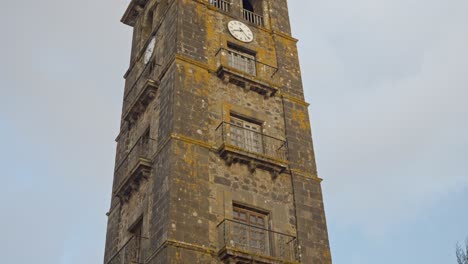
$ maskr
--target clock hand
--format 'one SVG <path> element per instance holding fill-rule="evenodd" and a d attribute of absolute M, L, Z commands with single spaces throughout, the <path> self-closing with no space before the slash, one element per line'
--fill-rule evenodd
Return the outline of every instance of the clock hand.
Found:
<path fill-rule="evenodd" d="M 249 37 L 245 31 L 241 28 L 240 29 L 240 30 L 248 39 Z"/>
<path fill-rule="evenodd" d="M 241 31 L 245 36 L 245 37 L 249 38 L 248 37 L 247 35 L 243 30 Z"/>

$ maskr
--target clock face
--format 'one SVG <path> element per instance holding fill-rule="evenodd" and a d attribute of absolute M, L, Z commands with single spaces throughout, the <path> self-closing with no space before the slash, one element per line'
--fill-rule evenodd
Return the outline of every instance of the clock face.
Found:
<path fill-rule="evenodd" d="M 253 41 L 254 36 L 253 33 L 248 26 L 243 23 L 239 21 L 230 21 L 228 24 L 228 28 L 233 37 L 240 41 L 248 43 Z"/>
<path fill-rule="evenodd" d="M 144 55 L 144 63 L 147 64 L 150 60 L 154 52 L 154 50 L 156 42 L 156 38 L 154 36 L 148 45 Z"/>

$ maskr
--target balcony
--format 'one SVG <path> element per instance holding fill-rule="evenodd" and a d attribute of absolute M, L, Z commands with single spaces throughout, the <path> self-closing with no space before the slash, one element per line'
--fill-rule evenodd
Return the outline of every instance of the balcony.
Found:
<path fill-rule="evenodd" d="M 228 165 L 235 163 L 242 163 L 247 164 L 252 172 L 259 168 L 272 172 L 273 177 L 276 177 L 286 169 L 288 164 L 287 159 L 287 148 L 286 141 L 265 135 L 234 124 L 223 122 L 218 127 L 216 130 L 216 139 L 218 146 L 218 150 L 222 158 L 225 159 Z"/>
<path fill-rule="evenodd" d="M 260 15 L 251 11 L 245 9 L 241 9 L 242 17 L 244 20 L 250 23 L 258 26 L 262 26 L 264 25 L 264 21 L 263 16 Z"/>
<path fill-rule="evenodd" d="M 232 3 L 230 1 L 222 0 L 210 0 L 210 4 L 215 7 L 224 12 L 230 12 Z"/>
<path fill-rule="evenodd" d="M 143 263 L 143 261 L 141 261 L 145 258 L 142 256 L 141 243 L 141 239 L 135 236 L 134 236 L 128 240 L 123 246 L 123 247 L 116 252 L 106 263 L 107 264 L 136 264 Z"/>
<path fill-rule="evenodd" d="M 124 24 L 134 27 L 142 10 L 144 10 L 145 7 L 148 1 L 149 0 L 132 0 L 129 5 L 123 16 L 121 20 Z"/>
<path fill-rule="evenodd" d="M 218 225 L 219 239 L 219 248 L 218 257 L 225 263 L 253 263 L 270 264 L 299 263 L 297 241 L 295 237 L 270 230 L 245 224 L 240 222 L 229 220 L 225 220 Z"/>
<path fill-rule="evenodd" d="M 159 88 L 159 81 L 154 80 L 148 77 L 153 69 L 150 62 L 144 69 L 141 73 L 136 79 L 133 84 L 128 91 L 124 94 L 123 115 L 123 120 L 127 121 L 131 124 L 135 123 L 138 119 L 140 115 L 144 112 L 149 104 L 156 96 L 157 89 Z"/>
<path fill-rule="evenodd" d="M 118 197 L 124 202 L 128 200 L 134 190 L 138 189 L 142 181 L 148 178 L 152 168 L 151 158 L 156 145 L 156 141 L 146 136 L 144 136 L 139 139 L 117 164 L 115 171 L 114 184 L 115 188 L 114 191 L 114 195 Z"/>
<path fill-rule="evenodd" d="M 279 89 L 275 82 L 275 78 L 278 68 L 269 65 L 259 61 L 252 55 L 230 49 L 221 48 L 216 54 L 217 64 L 217 75 L 226 83 L 233 83 L 247 90 L 251 90 L 267 97 L 274 96 Z"/>

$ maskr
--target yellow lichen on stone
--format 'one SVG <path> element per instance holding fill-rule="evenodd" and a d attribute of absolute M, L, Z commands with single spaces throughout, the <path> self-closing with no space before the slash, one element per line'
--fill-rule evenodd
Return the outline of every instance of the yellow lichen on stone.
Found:
<path fill-rule="evenodd" d="M 305 112 L 298 109 L 294 109 L 292 113 L 293 119 L 297 121 L 302 129 L 305 129 L 310 130 L 310 123 Z"/>

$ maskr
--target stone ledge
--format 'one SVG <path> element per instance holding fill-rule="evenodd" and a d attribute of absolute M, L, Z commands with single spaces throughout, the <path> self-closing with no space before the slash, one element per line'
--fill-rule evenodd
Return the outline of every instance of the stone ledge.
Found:
<path fill-rule="evenodd" d="M 279 95 L 283 97 L 282 98 L 291 102 L 302 106 L 308 107 L 311 105 L 302 99 L 292 96 L 283 92 Z"/>
<path fill-rule="evenodd" d="M 131 170 L 128 177 L 124 180 L 114 193 L 114 195 L 118 197 L 123 202 L 127 202 L 134 191 L 138 190 L 139 186 L 140 186 L 142 181 L 148 179 L 150 175 L 152 167 L 151 161 L 143 158 L 139 158 L 139 159 L 135 166 Z"/>
<path fill-rule="evenodd" d="M 240 71 L 234 68 L 222 65 L 216 71 L 217 76 L 222 79 L 226 83 L 232 83 L 238 86 L 243 88 L 247 91 L 254 91 L 268 98 L 273 96 L 280 90 L 277 86 L 271 82 L 262 79 L 257 77 Z"/>
<path fill-rule="evenodd" d="M 224 247 L 219 251 L 218 256 L 224 263 L 247 263 L 270 264 L 299 264 L 300 262 L 291 261 L 285 260 L 278 258 L 257 254 L 253 252 L 249 252 L 245 251 L 235 248 L 228 247 Z"/>
<path fill-rule="evenodd" d="M 156 93 L 159 87 L 160 83 L 161 82 L 150 79 L 147 79 L 145 83 L 143 84 L 143 88 L 134 97 L 127 111 L 124 115 L 123 120 L 127 121 L 131 124 L 135 122 L 139 117 L 146 109 L 150 102 L 156 97 Z"/>
<path fill-rule="evenodd" d="M 121 22 L 129 26 L 135 26 L 136 21 L 140 13 L 145 7 L 148 1 L 149 0 L 132 0 L 129 5 L 124 14 L 121 20 Z"/>
<path fill-rule="evenodd" d="M 251 152 L 229 144 L 224 143 L 218 148 L 218 152 L 220 155 L 226 162 L 229 166 L 235 163 L 240 163 L 247 164 L 250 171 L 254 171 L 258 168 L 266 170 L 272 173 L 273 178 L 275 178 L 280 174 L 285 171 L 288 167 L 288 162 L 264 155 L 257 153 Z"/>

